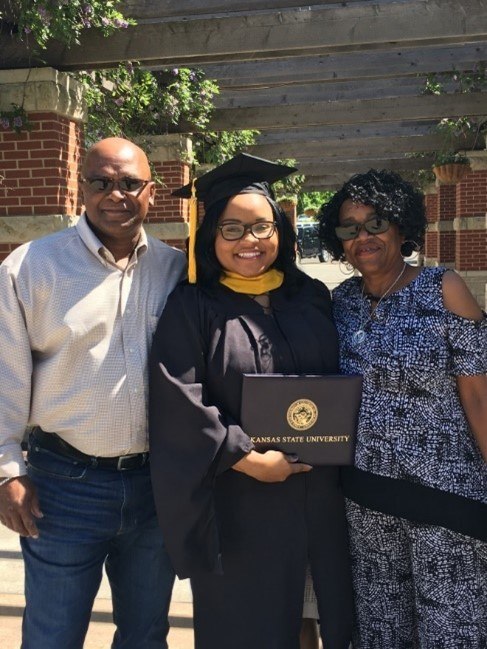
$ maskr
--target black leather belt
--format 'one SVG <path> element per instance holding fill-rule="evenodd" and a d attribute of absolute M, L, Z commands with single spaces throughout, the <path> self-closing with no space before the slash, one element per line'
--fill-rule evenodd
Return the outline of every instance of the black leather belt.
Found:
<path fill-rule="evenodd" d="M 114 469 L 120 471 L 135 469 L 143 467 L 149 460 L 149 453 L 143 453 L 126 455 L 115 457 L 103 457 L 91 456 L 80 451 L 66 442 L 55 433 L 45 432 L 37 426 L 32 432 L 33 437 L 40 447 L 57 454 L 82 463 L 95 468 L 103 468 Z"/>

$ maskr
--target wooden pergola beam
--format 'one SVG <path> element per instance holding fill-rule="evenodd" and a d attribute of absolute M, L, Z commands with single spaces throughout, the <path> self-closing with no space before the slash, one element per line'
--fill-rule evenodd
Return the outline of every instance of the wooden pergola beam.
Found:
<path fill-rule="evenodd" d="M 433 162 L 433 156 L 425 156 L 424 158 L 398 157 L 396 156 L 390 157 L 379 155 L 377 157 L 369 156 L 361 158 L 342 158 L 337 166 L 337 161 L 328 159 L 318 158 L 303 159 L 299 166 L 299 172 L 304 174 L 307 181 L 315 176 L 330 176 L 338 172 L 346 177 L 356 173 L 364 172 L 371 168 L 382 168 L 399 172 L 410 172 L 429 168 Z"/>
<path fill-rule="evenodd" d="M 487 14 L 484 0 L 413 0 L 409 2 L 377 1 L 371 2 L 356 2 L 349 4 L 319 4 L 289 7 L 275 6 L 261 10 L 253 9 L 200 15 L 166 16 L 162 6 L 159 13 L 147 18 L 144 9 L 145 3 L 138 3 L 137 25 L 120 30 L 101 43 L 99 34 L 94 30 L 87 30 L 82 34 L 80 45 L 69 49 L 58 44 L 50 45 L 43 54 L 43 63 L 64 70 L 111 67 L 125 60 L 139 60 L 148 65 L 196 65 L 210 62 L 272 58 L 297 54 L 308 54 L 365 49 L 390 48 L 391 44 L 420 45 L 475 41 L 485 39 L 487 32 Z M 23 44 L 3 33 L 0 37 L 0 49 L 3 55 L 0 65 L 10 67 L 27 67 L 32 65 L 32 56 Z M 156 11 L 156 4 L 151 2 L 151 7 Z"/>
<path fill-rule="evenodd" d="M 443 45 L 431 45 L 427 47 L 394 47 L 378 50 L 342 52 L 308 56 L 295 56 L 282 58 L 211 64 L 201 66 L 208 78 L 217 79 L 221 88 L 267 88 L 276 85 L 326 81 L 330 82 L 379 78 L 388 79 L 404 76 L 415 76 L 433 72 L 441 74 L 455 70 L 471 70 L 481 61 L 487 60 L 487 43 L 483 41 L 472 43 L 466 43 Z"/>
<path fill-rule="evenodd" d="M 215 109 L 226 109 L 268 106 L 278 107 L 283 105 L 304 104 L 350 100 L 376 99 L 388 97 L 400 97 L 415 96 L 420 95 L 425 85 L 424 78 L 407 77 L 393 80 L 389 78 L 369 80 L 365 83 L 359 83 L 352 81 L 335 83 L 327 82 L 318 82 L 275 87 L 254 89 L 250 92 L 248 88 L 232 89 L 224 89 L 221 94 L 215 97 Z M 444 84 L 444 92 L 452 92 L 456 89 L 456 85 L 452 80 Z"/>
<path fill-rule="evenodd" d="M 388 137 L 364 138 L 356 140 L 352 137 L 346 140 L 324 140 L 320 142 L 296 142 L 271 145 L 257 145 L 250 148 L 251 153 L 257 156 L 270 159 L 301 158 L 317 155 L 330 158 L 341 158 L 345 156 L 368 157 L 374 154 L 379 154 L 386 156 L 396 153 L 413 153 L 438 151 L 447 148 L 444 137 L 440 135 L 424 135 L 422 136 L 392 138 Z M 463 149 L 470 149 L 476 139 L 472 136 L 465 140 L 458 140 L 453 144 L 454 148 Z"/>
<path fill-rule="evenodd" d="M 215 110 L 208 129 L 218 131 L 253 129 L 266 130 L 326 125 L 337 125 L 379 122 L 394 122 L 408 120 L 438 120 L 446 116 L 452 117 L 465 115 L 480 116 L 485 114 L 487 103 L 487 93 L 478 92 L 449 95 L 429 95 L 395 98 L 353 100 L 330 102 L 315 102 L 304 105 L 282 105 L 276 110 L 274 106 L 241 108 L 222 110 Z"/>
<path fill-rule="evenodd" d="M 348 125 L 330 125 L 282 129 L 284 130 L 275 129 L 263 132 L 257 138 L 256 144 L 265 145 L 282 144 L 296 142 L 321 142 L 329 140 L 346 140 L 351 138 L 355 140 L 373 137 L 398 137 L 428 135 L 434 134 L 437 121 L 428 121 L 411 121 L 364 123 Z"/>

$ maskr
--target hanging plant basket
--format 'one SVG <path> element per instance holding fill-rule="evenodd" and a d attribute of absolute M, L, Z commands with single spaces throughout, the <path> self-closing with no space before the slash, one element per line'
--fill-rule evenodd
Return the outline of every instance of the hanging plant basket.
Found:
<path fill-rule="evenodd" d="M 455 184 L 461 181 L 466 174 L 470 171 L 470 167 L 468 164 L 460 163 L 450 163 L 448 164 L 439 165 L 433 167 L 433 171 L 437 179 L 444 184 Z"/>

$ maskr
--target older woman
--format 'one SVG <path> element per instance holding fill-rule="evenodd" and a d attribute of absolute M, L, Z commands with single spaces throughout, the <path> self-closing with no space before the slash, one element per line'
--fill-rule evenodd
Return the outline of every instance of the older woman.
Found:
<path fill-rule="evenodd" d="M 322 241 L 336 260 L 346 260 L 362 275 L 345 280 L 334 292 L 334 313 L 340 339 L 341 372 L 363 374 L 364 383 L 355 466 L 343 472 L 352 549 L 352 565 L 358 623 L 356 646 L 361 649 L 454 648 L 480 649 L 487 647 L 487 323 L 483 313 L 456 272 L 439 267 L 424 268 L 409 266 L 403 258 L 423 242 L 426 222 L 422 195 L 395 173 L 371 171 L 350 179 L 320 212 Z"/>
<path fill-rule="evenodd" d="M 292 226 L 276 204 L 268 183 L 294 170 L 249 156 L 241 155 L 196 180 L 196 192 L 205 201 L 205 215 L 196 240 L 197 284 L 182 284 L 169 298 L 155 335 L 151 366 L 151 464 L 157 508 L 168 550 L 179 577 L 191 576 L 194 606 L 195 641 L 197 649 L 298 649 L 306 569 L 309 562 L 318 599 L 322 633 L 328 649 L 347 649 L 351 636 L 352 599 L 344 502 L 338 486 L 337 467 L 309 467 L 278 451 L 257 452 L 240 424 L 242 373 L 334 373 L 338 366 L 338 345 L 327 288 L 298 271 L 295 265 L 295 238 Z"/>

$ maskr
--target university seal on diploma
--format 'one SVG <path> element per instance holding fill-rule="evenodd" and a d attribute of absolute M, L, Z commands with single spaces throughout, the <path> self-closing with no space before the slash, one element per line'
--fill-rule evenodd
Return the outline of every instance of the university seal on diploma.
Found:
<path fill-rule="evenodd" d="M 318 410 L 316 404 L 308 399 L 299 399 L 290 405 L 287 412 L 287 421 L 292 428 L 298 430 L 306 430 L 312 427 L 316 422 L 318 418 Z"/>

